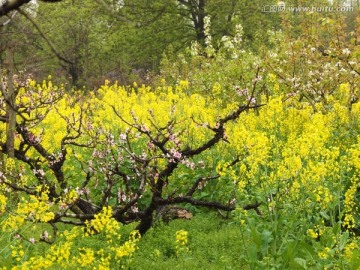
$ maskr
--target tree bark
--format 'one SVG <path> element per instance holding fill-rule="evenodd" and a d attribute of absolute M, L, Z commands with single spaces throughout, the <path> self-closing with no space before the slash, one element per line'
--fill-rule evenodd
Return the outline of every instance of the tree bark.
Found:
<path fill-rule="evenodd" d="M 3 72 L 1 58 L 0 60 L 0 87 L 1 93 L 5 93 L 5 88 L 3 80 Z M 1 171 L 4 171 L 3 165 L 4 159 L 4 155 L 2 147 L 1 146 L 0 157 L 0 167 Z M 2 121 L 6 121 L 6 116 L 5 119 Z"/>
<path fill-rule="evenodd" d="M 205 6 L 206 8 L 206 0 L 178 0 L 178 2 L 186 7 L 188 12 L 189 12 L 190 18 L 194 26 L 194 28 L 196 35 L 196 39 L 200 44 L 204 44 L 205 42 L 205 34 L 204 23 L 204 19 L 206 15 Z"/>
<path fill-rule="evenodd" d="M 16 118 L 15 104 L 16 96 L 16 92 L 13 80 L 14 72 L 13 53 L 12 48 L 8 48 L 7 53 L 6 51 L 7 57 L 7 62 L 6 60 L 7 68 L 6 66 L 7 72 L 7 89 L 5 98 L 6 100 L 6 114 L 7 118 L 6 133 L 6 140 L 7 154 L 10 158 L 14 158 L 14 142 L 15 138 Z"/>

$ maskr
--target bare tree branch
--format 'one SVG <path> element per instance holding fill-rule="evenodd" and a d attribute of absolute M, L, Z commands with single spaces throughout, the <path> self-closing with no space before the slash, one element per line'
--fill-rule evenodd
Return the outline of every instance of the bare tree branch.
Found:
<path fill-rule="evenodd" d="M 58 59 L 68 64 L 73 65 L 73 62 L 72 62 L 61 55 L 52 43 L 40 28 L 32 18 L 27 13 L 20 9 L 19 8 L 19 13 L 23 15 L 26 19 L 30 21 L 33 26 L 34 26 L 41 36 L 46 42 L 49 46 L 51 50 L 55 55 Z"/>
<path fill-rule="evenodd" d="M 160 204 L 158 205 L 168 205 L 182 203 L 188 203 L 195 206 L 199 206 L 227 211 L 231 211 L 235 209 L 235 205 L 224 205 L 216 201 L 204 201 L 195 199 L 191 197 L 185 196 L 181 197 L 179 197 L 167 199 L 159 199 L 158 203 Z M 249 204 L 242 207 L 245 210 L 249 210 L 253 209 L 258 213 L 257 209 L 262 204 L 258 202 L 257 202 L 253 204 Z"/>
<path fill-rule="evenodd" d="M 1 27 L 5 26 L 10 23 L 13 18 L 15 17 L 18 12 L 16 11 L 12 13 L 9 15 L 7 15 L 8 18 L 9 19 L 4 22 L 0 24 L 0 28 Z"/>
<path fill-rule="evenodd" d="M 30 2 L 32 0 L 4 0 L 6 1 L 2 1 L 0 7 L 0 17 L 5 15 L 12 11 L 17 9 L 21 7 L 21 6 Z M 41 0 L 39 1 L 51 3 L 63 1 L 61 0 Z"/>

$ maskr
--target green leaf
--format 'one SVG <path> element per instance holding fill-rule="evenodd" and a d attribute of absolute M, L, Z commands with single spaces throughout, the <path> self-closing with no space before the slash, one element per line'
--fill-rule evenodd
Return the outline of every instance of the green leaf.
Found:
<path fill-rule="evenodd" d="M 320 215 L 326 220 L 329 220 L 330 218 L 330 216 L 324 211 L 320 211 Z"/>
<path fill-rule="evenodd" d="M 263 244 L 267 245 L 273 240 L 272 233 L 272 232 L 267 230 L 263 230 L 261 234 L 261 236 Z"/>
<path fill-rule="evenodd" d="M 349 234 L 350 233 L 346 232 L 342 234 L 340 238 L 339 249 L 342 250 L 343 250 L 347 242 L 349 235 Z"/>
<path fill-rule="evenodd" d="M 303 268 L 303 269 L 307 269 L 308 268 L 307 265 L 306 260 L 302 258 L 297 257 L 297 258 L 294 259 L 295 264 Z"/>
<path fill-rule="evenodd" d="M 203 198 L 208 196 L 210 195 L 206 192 L 201 192 L 200 194 L 200 198 Z"/>

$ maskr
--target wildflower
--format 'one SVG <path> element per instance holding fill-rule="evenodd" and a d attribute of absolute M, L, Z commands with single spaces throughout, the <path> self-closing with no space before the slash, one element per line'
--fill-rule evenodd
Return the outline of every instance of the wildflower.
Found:
<path fill-rule="evenodd" d="M 359 248 L 358 244 L 355 242 L 351 242 L 346 245 L 344 250 L 344 254 L 347 259 L 351 259 L 353 256 L 354 251 L 357 251 Z"/>
<path fill-rule="evenodd" d="M 179 85 L 182 90 L 185 90 L 189 88 L 189 82 L 186 80 L 180 80 Z"/>
<path fill-rule="evenodd" d="M 307 232 L 307 233 L 310 237 L 315 239 L 318 238 L 318 234 L 312 229 L 308 229 Z"/>
<path fill-rule="evenodd" d="M 180 230 L 176 232 L 176 250 L 177 254 L 180 254 L 182 252 L 187 252 L 188 250 L 187 243 L 188 245 L 188 232 L 184 230 Z"/>
<path fill-rule="evenodd" d="M 7 198 L 2 194 L 0 194 L 0 213 L 1 215 L 4 211 L 5 212 L 7 202 Z"/>
<path fill-rule="evenodd" d="M 342 53 L 347 56 L 349 56 L 351 52 L 350 51 L 348 48 L 346 48 L 342 50 Z"/>
<path fill-rule="evenodd" d="M 80 266 L 84 267 L 92 265 L 93 262 L 95 262 L 95 253 L 92 249 L 88 248 L 80 248 L 79 251 L 79 259 L 78 257 L 77 262 Z"/>
<path fill-rule="evenodd" d="M 319 258 L 323 259 L 327 259 L 328 258 L 330 254 L 329 254 L 331 250 L 329 249 L 331 248 L 325 247 L 323 251 L 319 251 L 318 254 Z"/>
<path fill-rule="evenodd" d="M 184 230 L 180 230 L 176 232 L 176 243 L 177 243 L 181 246 L 185 246 L 188 242 L 188 232 Z"/>

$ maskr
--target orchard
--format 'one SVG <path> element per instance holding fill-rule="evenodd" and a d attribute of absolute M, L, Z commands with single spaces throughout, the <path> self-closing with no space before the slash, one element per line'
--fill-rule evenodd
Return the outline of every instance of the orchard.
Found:
<path fill-rule="evenodd" d="M 239 23 L 235 24 L 230 33 L 219 38 L 211 32 L 218 26 L 211 16 L 203 17 L 203 39 L 192 42 L 185 50 L 176 54 L 170 50 L 162 56 L 159 72 L 147 83 L 125 82 L 106 77 L 101 85 L 92 89 L 78 86 L 80 79 L 71 87 L 53 74 L 40 81 L 33 79 L 37 74 L 15 72 L 11 58 L 6 58 L 4 71 L 1 75 L 0 116 L 0 269 L 143 269 L 150 266 L 154 269 L 197 269 L 203 267 L 211 269 L 360 269 L 360 181 L 359 22 L 357 7 L 353 31 L 348 32 L 345 18 L 331 14 L 302 14 L 295 29 L 293 16 L 284 13 L 281 19 L 281 30 L 268 30 L 267 44 L 253 49 L 246 46 L 247 30 Z"/>

